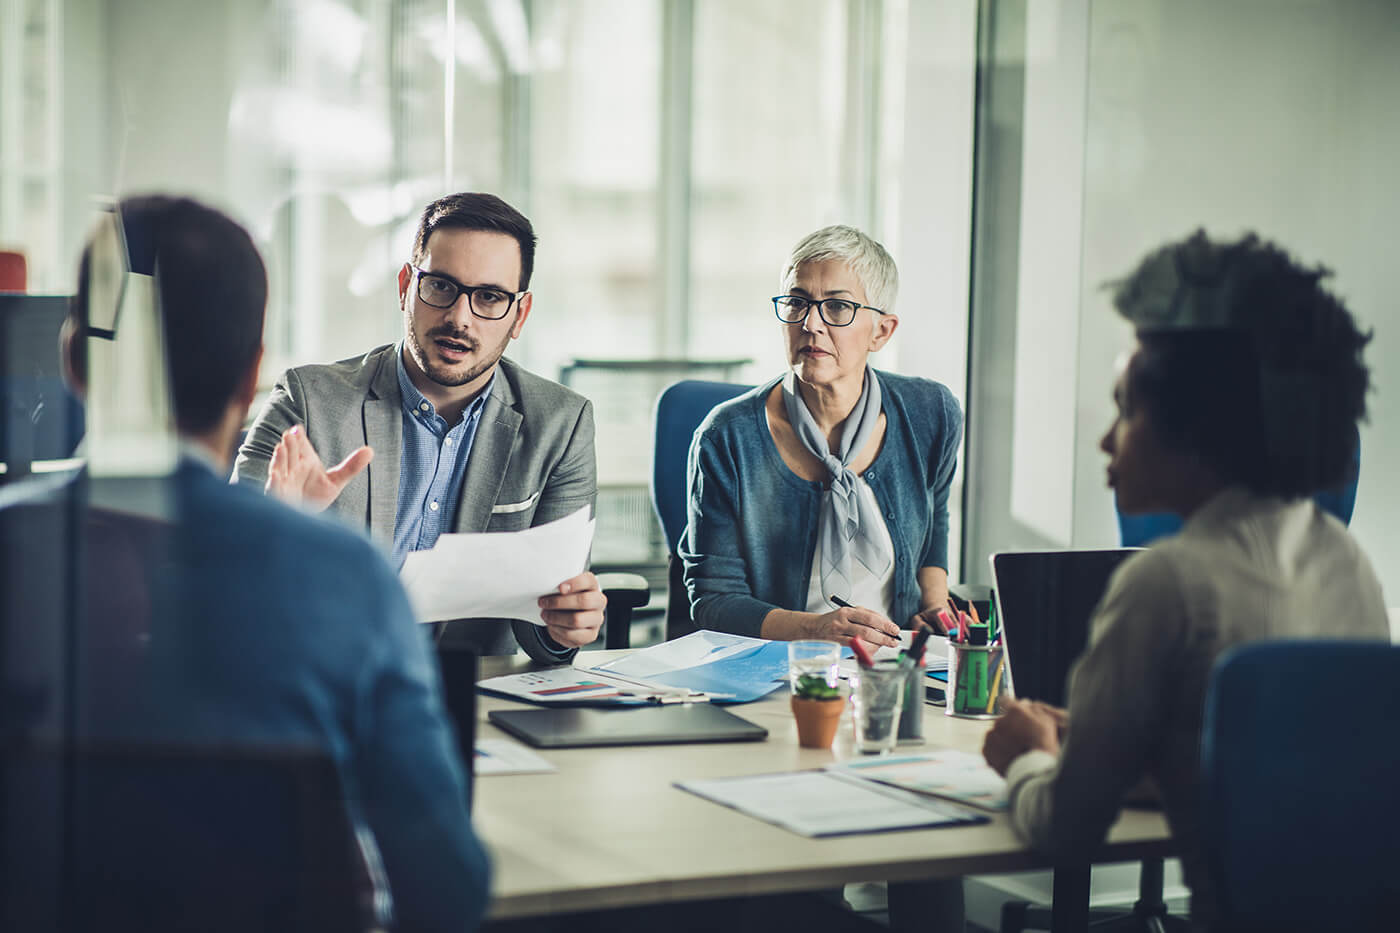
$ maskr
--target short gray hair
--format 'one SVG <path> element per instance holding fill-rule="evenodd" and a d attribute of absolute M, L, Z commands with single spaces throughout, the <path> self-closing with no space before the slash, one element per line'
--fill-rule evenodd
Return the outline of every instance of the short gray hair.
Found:
<path fill-rule="evenodd" d="M 892 310 L 898 290 L 898 274 L 895 262 L 881 244 L 854 227 L 843 225 L 832 225 L 818 230 L 806 236 L 794 247 L 781 275 L 780 288 L 785 290 L 790 287 L 799 266 L 805 263 L 832 260 L 844 261 L 856 275 L 865 291 L 867 300 L 872 306 L 887 312 Z"/>

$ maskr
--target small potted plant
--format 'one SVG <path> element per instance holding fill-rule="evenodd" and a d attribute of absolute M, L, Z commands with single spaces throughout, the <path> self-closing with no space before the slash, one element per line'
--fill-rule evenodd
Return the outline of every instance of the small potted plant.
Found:
<path fill-rule="evenodd" d="M 840 687 L 829 684 L 822 673 L 804 673 L 795 680 L 790 703 L 796 720 L 800 747 L 829 749 L 833 742 L 845 704 L 846 694 Z"/>

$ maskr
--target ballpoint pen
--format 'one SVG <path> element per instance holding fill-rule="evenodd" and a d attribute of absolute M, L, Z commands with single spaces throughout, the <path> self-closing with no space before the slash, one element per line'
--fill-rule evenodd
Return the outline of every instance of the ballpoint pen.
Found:
<path fill-rule="evenodd" d="M 828 601 L 839 608 L 857 608 L 841 597 L 834 594 L 828 597 Z M 859 640 L 858 636 L 852 637 L 852 650 L 855 651 L 855 642 Z M 870 667 L 869 663 L 862 666 Z M 903 656 L 903 652 L 901 652 L 901 659 Z M 857 656 L 859 659 L 859 652 Z"/>

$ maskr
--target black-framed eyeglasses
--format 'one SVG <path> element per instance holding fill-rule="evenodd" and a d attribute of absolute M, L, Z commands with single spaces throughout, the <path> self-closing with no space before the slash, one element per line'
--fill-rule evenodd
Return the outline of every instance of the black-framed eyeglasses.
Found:
<path fill-rule="evenodd" d="M 818 300 L 795 295 L 784 295 L 771 298 L 779 320 L 786 324 L 800 324 L 806 320 L 810 312 L 810 308 L 815 305 L 822 320 L 829 326 L 842 327 L 852 323 L 859 309 L 866 308 L 881 314 L 886 313 L 880 309 L 845 299 L 833 298 Z"/>
<path fill-rule="evenodd" d="M 492 286 L 464 286 L 447 277 L 428 272 L 410 264 L 417 279 L 416 293 L 419 299 L 429 306 L 441 309 L 448 309 L 454 306 L 460 295 L 467 294 L 469 308 L 475 316 L 489 320 L 498 320 L 506 316 L 526 291 L 513 294 Z"/>

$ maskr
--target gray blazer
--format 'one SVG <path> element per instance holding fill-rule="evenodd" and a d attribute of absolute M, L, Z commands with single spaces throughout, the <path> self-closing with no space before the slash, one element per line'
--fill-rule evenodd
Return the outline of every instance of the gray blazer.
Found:
<path fill-rule="evenodd" d="M 557 519 L 596 502 L 596 467 L 592 405 L 587 399 L 502 357 L 470 451 L 453 532 L 516 531 Z M 389 554 L 395 525 L 402 440 L 402 406 L 395 361 L 398 345 L 387 345 L 333 364 L 303 366 L 287 370 L 278 380 L 237 454 L 233 480 L 263 489 L 270 457 L 284 429 L 303 423 L 308 439 L 326 465 L 334 465 L 365 443 L 375 450 L 370 466 L 348 484 L 327 512 L 367 532 Z M 488 654 L 513 654 L 515 640 L 536 660 L 565 661 L 574 653 L 555 646 L 538 625 L 517 621 L 512 624 L 513 640 L 499 621 L 461 621 L 449 624 L 448 638 Z"/>

